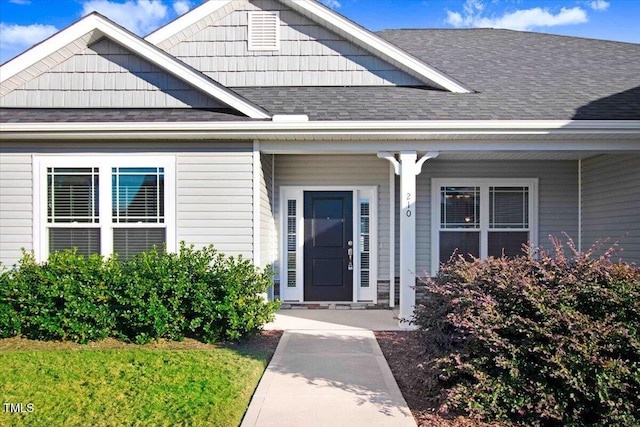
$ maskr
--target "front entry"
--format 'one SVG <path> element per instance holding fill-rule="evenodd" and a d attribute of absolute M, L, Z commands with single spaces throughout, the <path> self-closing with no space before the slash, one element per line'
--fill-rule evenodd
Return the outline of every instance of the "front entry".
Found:
<path fill-rule="evenodd" d="M 353 301 L 353 192 L 321 192 L 304 192 L 304 301 Z"/>

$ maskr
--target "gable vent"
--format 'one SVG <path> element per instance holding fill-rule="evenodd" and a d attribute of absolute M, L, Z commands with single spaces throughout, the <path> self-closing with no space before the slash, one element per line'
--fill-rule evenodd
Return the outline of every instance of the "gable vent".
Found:
<path fill-rule="evenodd" d="M 275 51 L 280 49 L 280 27 L 279 12 L 263 11 L 248 12 L 248 49 L 252 50 Z"/>

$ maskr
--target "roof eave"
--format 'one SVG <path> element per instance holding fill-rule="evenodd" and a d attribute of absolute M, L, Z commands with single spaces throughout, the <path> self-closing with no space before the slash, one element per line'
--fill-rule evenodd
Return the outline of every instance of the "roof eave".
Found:
<path fill-rule="evenodd" d="M 3 123 L 0 129 L 0 140 L 7 141 L 14 139 L 55 139 L 61 135 L 72 138 L 76 136 L 99 135 L 109 139 L 161 135 L 168 137 L 179 135 L 205 135 L 207 139 L 213 140 L 231 138 L 237 139 L 246 138 L 252 139 L 269 138 L 302 139 L 317 138 L 319 142 L 324 139 L 347 138 L 372 138 L 381 137 L 401 140 L 409 137 L 428 136 L 525 136 L 534 137 L 594 135 L 611 138 L 618 136 L 640 138 L 640 121 L 617 121 L 613 120 L 593 121 L 567 120 L 467 120 L 435 121 L 402 121 L 311 121 L 307 122 L 291 121 L 211 122 L 87 122 L 39 123 Z M 636 148 L 640 150 L 640 144 L 635 140 Z"/>

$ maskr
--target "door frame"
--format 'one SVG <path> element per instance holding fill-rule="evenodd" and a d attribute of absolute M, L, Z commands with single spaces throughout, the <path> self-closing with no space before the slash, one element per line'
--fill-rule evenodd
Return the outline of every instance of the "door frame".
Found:
<path fill-rule="evenodd" d="M 353 192 L 353 220 L 354 246 L 353 295 L 352 301 L 343 301 L 348 303 L 366 302 L 377 303 L 377 273 L 378 241 L 378 186 L 281 186 L 279 192 L 279 245 L 278 252 L 280 256 L 279 268 L 280 290 L 280 299 L 285 302 L 305 303 L 304 292 L 304 193 L 308 191 L 347 192 Z M 369 232 L 370 243 L 369 260 L 369 287 L 360 286 L 361 260 L 360 239 L 361 234 L 360 223 L 360 213 L 361 201 L 365 199 L 369 200 Z M 296 248 L 295 254 L 291 254 L 287 249 L 288 213 L 288 200 L 296 200 L 295 224 Z M 287 262 L 289 255 L 295 256 L 295 269 L 290 270 Z M 295 273 L 295 287 L 289 287 L 289 277 Z"/>

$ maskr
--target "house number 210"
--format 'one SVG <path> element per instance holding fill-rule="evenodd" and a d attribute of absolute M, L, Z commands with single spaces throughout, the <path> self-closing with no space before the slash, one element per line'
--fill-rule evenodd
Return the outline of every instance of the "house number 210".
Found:
<path fill-rule="evenodd" d="M 412 199 L 412 195 L 411 193 L 407 193 L 406 197 L 407 201 L 407 206 L 410 206 L 411 204 Z M 406 212 L 406 216 L 411 218 L 412 212 L 410 208 L 407 208 Z"/>

